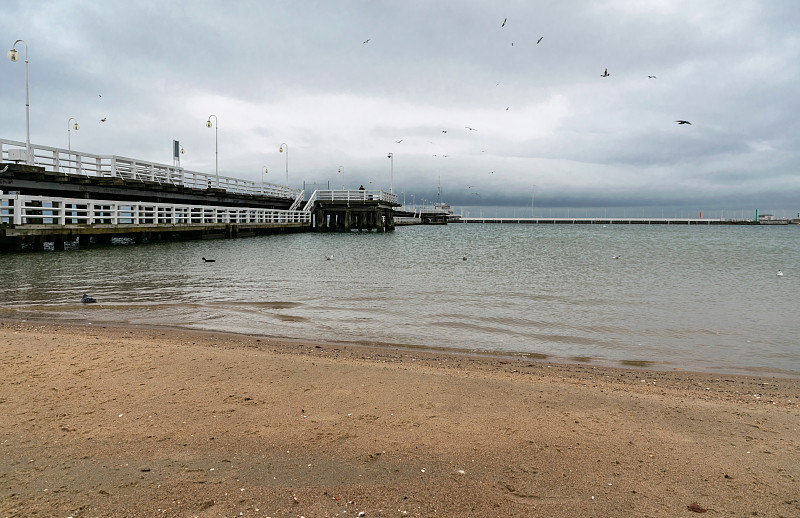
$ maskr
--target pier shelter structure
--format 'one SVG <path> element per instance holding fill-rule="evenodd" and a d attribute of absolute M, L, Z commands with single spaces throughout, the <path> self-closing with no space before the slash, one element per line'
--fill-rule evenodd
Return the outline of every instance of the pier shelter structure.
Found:
<path fill-rule="evenodd" d="M 31 146 L 35 165 L 28 165 L 24 159 L 25 143 L 0 139 L 0 250 L 40 249 L 50 242 L 56 250 L 63 248 L 69 243 L 107 243 L 119 238 L 143 241 L 184 237 L 196 239 L 240 237 L 264 233 L 349 229 L 392 230 L 394 226 L 391 209 L 398 204 L 396 195 L 379 191 L 316 191 L 306 203 L 304 190 L 278 185 L 190 171 L 183 168 L 117 156 L 104 156 L 42 146 Z"/>
<path fill-rule="evenodd" d="M 397 195 L 383 191 L 361 190 L 317 190 L 312 196 L 306 206 L 313 211 L 313 223 L 316 230 L 321 231 L 337 231 L 348 232 L 354 230 L 383 232 L 395 230 L 394 209 L 400 206 Z"/>

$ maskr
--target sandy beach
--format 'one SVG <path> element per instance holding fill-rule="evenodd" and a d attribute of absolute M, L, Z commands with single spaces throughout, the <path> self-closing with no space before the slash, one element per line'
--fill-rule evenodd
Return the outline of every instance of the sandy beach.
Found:
<path fill-rule="evenodd" d="M 519 357 L 500 357 L 282 340 L 263 337 L 172 329 L 0 321 L 0 515 L 18 517 L 178 516 L 182 517 L 467 516 L 611 516 L 668 517 L 693 515 L 800 517 L 800 383 L 799 379 L 601 367 L 586 364 L 559 364 Z"/>

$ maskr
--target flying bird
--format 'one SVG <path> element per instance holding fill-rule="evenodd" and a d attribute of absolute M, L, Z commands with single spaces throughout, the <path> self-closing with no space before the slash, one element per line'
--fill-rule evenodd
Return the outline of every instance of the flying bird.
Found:
<path fill-rule="evenodd" d="M 441 132 L 446 134 L 447 132 L 447 130 L 441 130 L 443 131 Z"/>
<path fill-rule="evenodd" d="M 107 118 L 105 117 L 101 119 L 100 122 L 106 122 Z"/>
<path fill-rule="evenodd" d="M 495 172 L 496 171 L 491 171 L 487 174 L 494 174 Z"/>
<path fill-rule="evenodd" d="M 474 186 L 471 185 L 466 186 L 469 188 L 467 189 L 470 189 Z"/>
<path fill-rule="evenodd" d="M 652 79 L 657 77 L 653 75 L 652 75 L 647 75 L 649 76 L 647 77 Z"/>
<path fill-rule="evenodd" d="M 692 123 L 688 121 L 684 120 L 678 120 L 674 122 L 676 122 L 680 125 L 686 124 L 691 125 Z"/>
<path fill-rule="evenodd" d="M 543 37 L 544 36 L 540 37 L 537 41 L 537 45 L 542 41 Z"/>
<path fill-rule="evenodd" d="M 400 143 L 404 140 L 402 139 L 395 141 L 395 143 Z"/>
<path fill-rule="evenodd" d="M 501 27 L 504 27 L 506 23 L 507 19 L 508 18 L 504 18 L 503 23 L 502 21 Z"/>
<path fill-rule="evenodd" d="M 600 76 L 602 77 L 609 77 L 610 75 L 607 70 L 607 67 L 604 72 L 605 73 Z"/>
<path fill-rule="evenodd" d="M 511 107 L 508 107 L 504 110 L 508 111 L 510 108 Z"/>
<path fill-rule="evenodd" d="M 468 126 L 465 126 L 465 128 L 471 131 L 476 131 L 476 129 Z"/>
<path fill-rule="evenodd" d="M 370 39 L 366 39 L 366 40 L 362 42 L 362 44 L 366 44 L 369 43 Z"/>

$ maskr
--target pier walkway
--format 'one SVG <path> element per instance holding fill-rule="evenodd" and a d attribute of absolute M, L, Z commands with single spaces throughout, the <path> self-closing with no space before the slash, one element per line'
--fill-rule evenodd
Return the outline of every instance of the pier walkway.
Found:
<path fill-rule="evenodd" d="M 159 185 L 172 186 L 196 190 L 220 190 L 227 193 L 266 196 L 288 199 L 294 199 L 299 191 L 285 186 L 187 170 L 179 166 L 173 166 L 113 155 L 98 155 L 71 150 L 31 144 L 34 160 L 34 164 L 47 172 L 76 177 L 116 179 L 129 183 L 151 183 Z M 26 147 L 26 143 L 0 138 L 0 162 L 20 162 L 19 155 Z"/>
<path fill-rule="evenodd" d="M 70 150 L 32 145 L 35 165 L 19 164 L 24 143 L 0 138 L 0 250 L 39 249 L 52 242 L 57 250 L 72 242 L 110 242 L 115 238 L 125 238 L 141 241 L 180 237 L 199 238 L 238 237 L 263 233 L 311 231 L 394 230 L 393 209 L 397 204 L 397 195 L 380 191 L 315 191 L 307 202 L 304 190 L 190 171 L 178 167 L 115 156 L 94 155 Z"/>
<path fill-rule="evenodd" d="M 706 225 L 729 224 L 755 224 L 755 222 L 746 220 L 738 221 L 708 218 L 601 218 L 491 218 L 469 217 L 450 218 L 449 223 L 477 223 L 500 224 L 571 224 L 630 225 L 641 224 L 648 225 L 652 224 L 675 225 Z"/>

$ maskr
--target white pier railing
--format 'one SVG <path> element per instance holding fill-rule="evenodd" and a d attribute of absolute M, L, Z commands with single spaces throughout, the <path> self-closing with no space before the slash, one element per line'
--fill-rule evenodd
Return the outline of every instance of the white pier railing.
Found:
<path fill-rule="evenodd" d="M 220 188 L 232 193 L 287 198 L 296 198 L 301 191 L 284 186 L 223 176 L 186 170 L 180 167 L 112 155 L 100 155 L 31 144 L 34 157 L 34 164 L 49 171 L 66 174 L 93 177 L 119 178 L 132 182 L 142 182 L 146 181 L 198 189 Z M 0 138 L 0 161 L 12 161 L 9 150 L 25 150 L 26 143 Z"/>
<path fill-rule="evenodd" d="M 122 225 L 203 225 L 220 223 L 285 224 L 303 223 L 311 224 L 311 213 L 299 210 L 289 210 L 243 207 L 213 206 L 105 200 L 95 200 L 6 194 L 0 196 L 0 224 L 27 225 L 94 225 L 99 224 Z"/>
<path fill-rule="evenodd" d="M 321 201 L 383 201 L 394 204 L 398 204 L 398 195 L 384 191 L 364 190 L 319 190 L 315 192 L 316 196 L 316 200 Z"/>

